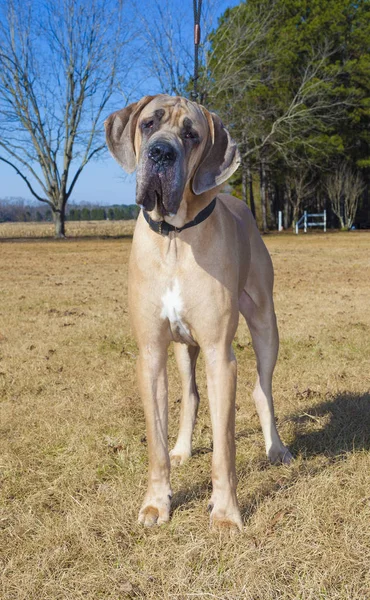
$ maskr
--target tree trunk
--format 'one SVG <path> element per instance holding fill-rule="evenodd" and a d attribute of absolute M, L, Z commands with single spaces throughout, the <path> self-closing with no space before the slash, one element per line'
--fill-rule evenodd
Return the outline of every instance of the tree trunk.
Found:
<path fill-rule="evenodd" d="M 262 228 L 265 233 L 268 229 L 267 224 L 267 208 L 266 203 L 267 205 L 266 198 L 266 175 L 265 168 L 264 159 L 261 159 L 260 170 L 260 189 L 261 201 L 262 223 Z"/>
<path fill-rule="evenodd" d="M 340 227 L 342 230 L 346 229 L 346 224 L 343 217 L 342 208 L 340 204 L 340 202 L 335 203 L 334 201 L 331 201 L 331 205 L 332 211 L 336 216 L 338 219 L 340 223 Z"/>
<path fill-rule="evenodd" d="M 254 218 L 256 218 L 256 214 L 254 198 L 253 187 L 253 180 L 250 165 L 248 161 L 247 170 L 249 188 L 249 192 L 250 206 Z"/>
<path fill-rule="evenodd" d="M 248 178 L 247 167 L 245 163 L 243 161 L 242 166 L 242 199 L 247 205 L 248 203 L 248 195 L 247 190 Z"/>
<path fill-rule="evenodd" d="M 290 223 L 290 207 L 288 198 L 286 193 L 284 189 L 283 191 L 283 222 L 284 228 L 286 231 L 289 227 Z"/>
<path fill-rule="evenodd" d="M 347 223 L 346 207 L 345 202 L 344 196 L 342 194 L 340 201 L 340 214 L 339 216 L 341 225 L 341 229 L 346 229 Z"/>
<path fill-rule="evenodd" d="M 293 231 L 295 228 L 295 226 L 299 219 L 299 204 L 298 202 L 294 204 L 293 209 Z"/>
<path fill-rule="evenodd" d="M 346 203 L 347 208 L 346 212 L 347 216 L 347 229 L 350 230 L 353 224 L 356 217 L 359 201 L 359 197 L 355 198 L 357 199 L 348 200 Z"/>
<path fill-rule="evenodd" d="M 276 189 L 271 182 L 268 178 L 267 185 L 267 197 L 269 209 L 269 229 L 276 229 L 277 224 L 275 207 L 276 205 Z"/>
<path fill-rule="evenodd" d="M 61 239 L 65 238 L 66 237 L 65 232 L 65 205 L 60 209 L 55 209 L 53 210 L 53 214 L 55 229 L 55 237 Z"/>

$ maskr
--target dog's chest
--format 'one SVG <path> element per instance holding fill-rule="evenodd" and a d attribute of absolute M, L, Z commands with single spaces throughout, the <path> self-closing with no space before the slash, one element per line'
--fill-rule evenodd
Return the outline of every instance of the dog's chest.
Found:
<path fill-rule="evenodd" d="M 182 342 L 187 344 L 196 345 L 196 343 L 192 337 L 187 323 L 185 319 L 185 315 L 184 296 L 181 289 L 180 283 L 178 278 L 175 278 L 165 286 L 164 291 L 161 297 L 161 310 L 160 317 L 168 322 L 171 331 L 172 337 L 175 342 Z"/>

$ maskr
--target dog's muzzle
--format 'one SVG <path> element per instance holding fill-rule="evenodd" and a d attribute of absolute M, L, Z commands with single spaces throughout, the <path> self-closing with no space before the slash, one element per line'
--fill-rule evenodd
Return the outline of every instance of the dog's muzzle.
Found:
<path fill-rule="evenodd" d="M 136 202 L 148 212 L 156 211 L 155 218 L 160 219 L 169 216 L 174 216 L 178 210 L 186 181 L 186 169 L 184 152 L 180 144 L 176 144 L 176 140 L 169 140 L 162 137 L 150 140 L 147 146 L 143 148 L 140 156 L 137 174 Z"/>
<path fill-rule="evenodd" d="M 175 150 L 168 142 L 158 141 L 149 148 L 148 154 L 148 158 L 153 162 L 160 168 L 161 167 L 166 168 L 170 166 L 176 161 L 177 155 Z"/>

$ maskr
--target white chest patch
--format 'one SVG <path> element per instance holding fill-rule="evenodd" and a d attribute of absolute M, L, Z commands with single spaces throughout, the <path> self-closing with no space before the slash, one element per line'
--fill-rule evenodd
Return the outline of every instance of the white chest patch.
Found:
<path fill-rule="evenodd" d="M 170 322 L 172 321 L 179 320 L 181 312 L 183 308 L 183 302 L 181 296 L 181 292 L 179 283 L 178 279 L 175 279 L 172 288 L 168 288 L 165 293 L 162 297 L 162 303 L 161 318 L 168 318 Z"/>
<path fill-rule="evenodd" d="M 176 278 L 171 287 L 168 288 L 162 298 L 162 303 L 161 318 L 168 319 L 171 331 L 174 341 L 187 343 L 188 344 L 194 345 L 195 343 L 191 336 L 188 328 L 184 322 L 182 317 L 183 303 L 180 286 L 178 279 Z"/>

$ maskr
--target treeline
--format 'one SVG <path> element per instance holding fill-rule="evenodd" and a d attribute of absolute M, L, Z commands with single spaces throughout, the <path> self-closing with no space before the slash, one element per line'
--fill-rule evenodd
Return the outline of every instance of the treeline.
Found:
<path fill-rule="evenodd" d="M 66 219 L 70 221 L 109 220 L 127 220 L 136 219 L 138 215 L 139 209 L 137 205 L 121 205 L 103 206 L 87 204 L 81 205 L 69 204 L 66 214 Z M 28 202 L 22 198 L 9 198 L 5 199 L 0 199 L 0 222 L 53 222 L 53 217 L 51 209 L 46 205 L 36 205 Z"/>
<path fill-rule="evenodd" d="M 241 168 L 231 181 L 234 188 L 250 206 L 264 230 L 276 227 L 278 210 L 284 213 L 284 228 L 292 226 L 305 209 L 317 213 L 325 208 L 330 212 L 332 224 L 345 229 L 370 225 L 369 181 L 370 171 L 370 0 L 301 0 L 248 0 L 225 12 L 211 35 L 207 66 L 203 71 L 203 102 L 222 117 L 239 146 L 241 157 Z"/>
<path fill-rule="evenodd" d="M 105 207 L 101 206 L 85 207 L 78 207 L 71 205 L 68 208 L 66 216 L 68 221 L 82 221 L 91 220 L 95 221 L 100 220 L 127 220 L 136 219 L 140 210 L 137 205 L 116 205 Z"/>
<path fill-rule="evenodd" d="M 40 204 L 39 206 L 32 203 L 28 203 L 25 199 L 18 197 L 13 197 L 11 198 L 0 199 L 0 222 L 33 222 L 52 221 L 52 212 L 48 206 Z"/>

